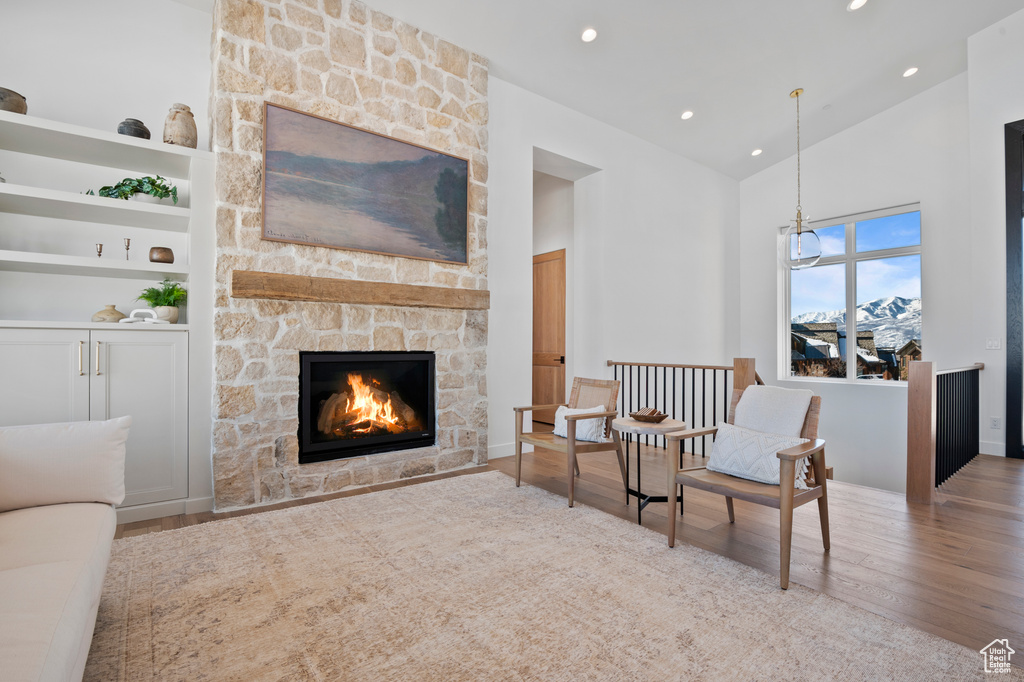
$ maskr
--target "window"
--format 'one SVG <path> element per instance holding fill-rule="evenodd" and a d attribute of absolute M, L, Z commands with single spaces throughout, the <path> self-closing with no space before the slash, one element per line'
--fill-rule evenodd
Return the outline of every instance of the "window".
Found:
<path fill-rule="evenodd" d="M 919 207 L 912 205 L 847 217 L 842 221 L 823 221 L 811 224 L 821 242 L 823 256 L 814 267 L 787 272 L 785 316 L 788 340 L 785 363 L 790 366 L 790 376 L 846 379 L 852 381 L 906 381 L 910 361 L 921 359 L 921 228 Z"/>

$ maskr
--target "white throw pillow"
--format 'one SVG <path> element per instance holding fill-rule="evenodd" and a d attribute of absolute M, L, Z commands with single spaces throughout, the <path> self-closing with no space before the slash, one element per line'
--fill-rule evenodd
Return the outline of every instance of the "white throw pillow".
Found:
<path fill-rule="evenodd" d="M 125 445 L 132 419 L 127 416 L 105 421 L 61 423 L 0 428 L 0 512 L 51 504 L 85 502 L 120 504 L 124 498 Z"/>
<path fill-rule="evenodd" d="M 737 405 L 733 422 L 735 426 L 762 432 L 793 436 L 800 436 L 813 393 L 805 389 L 788 389 L 770 386 L 754 385 L 745 389 Z"/>
<path fill-rule="evenodd" d="M 611 441 L 604 436 L 606 419 L 602 418 L 586 419 L 576 421 L 576 440 L 602 443 Z M 599 405 L 594 407 L 573 409 L 562 406 L 558 407 L 555 414 L 554 427 L 554 434 L 567 439 L 567 428 L 566 415 L 579 415 L 607 411 L 604 405 Z"/>
<path fill-rule="evenodd" d="M 718 432 L 707 465 L 708 470 L 727 474 L 762 483 L 776 485 L 780 485 L 780 461 L 776 455 L 778 451 L 801 444 L 809 442 L 809 439 L 770 433 L 766 433 L 722 423 L 718 427 Z M 805 481 L 808 459 L 804 458 L 796 462 L 795 485 L 796 489 L 808 489 Z"/>

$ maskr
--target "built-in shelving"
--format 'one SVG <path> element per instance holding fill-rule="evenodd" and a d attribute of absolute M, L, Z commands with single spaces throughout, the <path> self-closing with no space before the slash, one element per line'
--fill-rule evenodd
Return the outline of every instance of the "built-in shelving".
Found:
<path fill-rule="evenodd" d="M 213 159 L 212 153 L 93 129 L 0 110 L 0 148 L 23 153 L 109 167 L 140 170 L 148 173 L 181 178 L 188 177 L 192 158 Z"/>
<path fill-rule="evenodd" d="M 37 321 L 33 320 L 0 320 L 0 328 L 56 329 L 114 330 L 151 331 L 177 331 L 182 332 L 189 331 L 189 324 L 110 323 L 80 322 Z"/>
<path fill-rule="evenodd" d="M 128 200 L 128 201 L 48 189 L 4 183 L 0 185 L 0 212 L 114 225 L 131 226 L 185 233 L 189 228 L 190 212 L 187 208 Z"/>
<path fill-rule="evenodd" d="M 124 261 L 118 260 L 114 257 L 85 257 L 22 251 L 0 250 L 0 270 L 63 275 L 78 275 L 137 279 L 150 279 L 156 276 L 182 281 L 188 277 L 188 268 L 169 264 Z"/>

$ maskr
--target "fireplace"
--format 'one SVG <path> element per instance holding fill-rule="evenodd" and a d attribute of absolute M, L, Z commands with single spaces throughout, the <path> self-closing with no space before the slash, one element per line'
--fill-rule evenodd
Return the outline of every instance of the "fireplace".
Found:
<path fill-rule="evenodd" d="M 398 450 L 432 446 L 435 442 L 435 357 L 433 352 L 300 352 L 299 421 L 299 464 Z"/>

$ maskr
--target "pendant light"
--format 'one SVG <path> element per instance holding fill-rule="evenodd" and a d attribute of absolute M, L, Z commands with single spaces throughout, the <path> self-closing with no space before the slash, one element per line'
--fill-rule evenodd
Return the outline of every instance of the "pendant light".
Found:
<path fill-rule="evenodd" d="M 803 92 L 803 88 L 798 88 L 790 93 L 790 97 L 796 99 L 796 117 L 797 123 L 796 130 L 797 152 L 797 199 L 795 224 L 789 228 L 779 246 L 779 259 L 781 264 L 790 269 L 801 269 L 813 266 L 818 262 L 821 256 L 821 243 L 815 232 L 806 225 L 809 219 L 802 214 L 801 198 L 800 163 L 800 130 L 799 99 Z"/>

